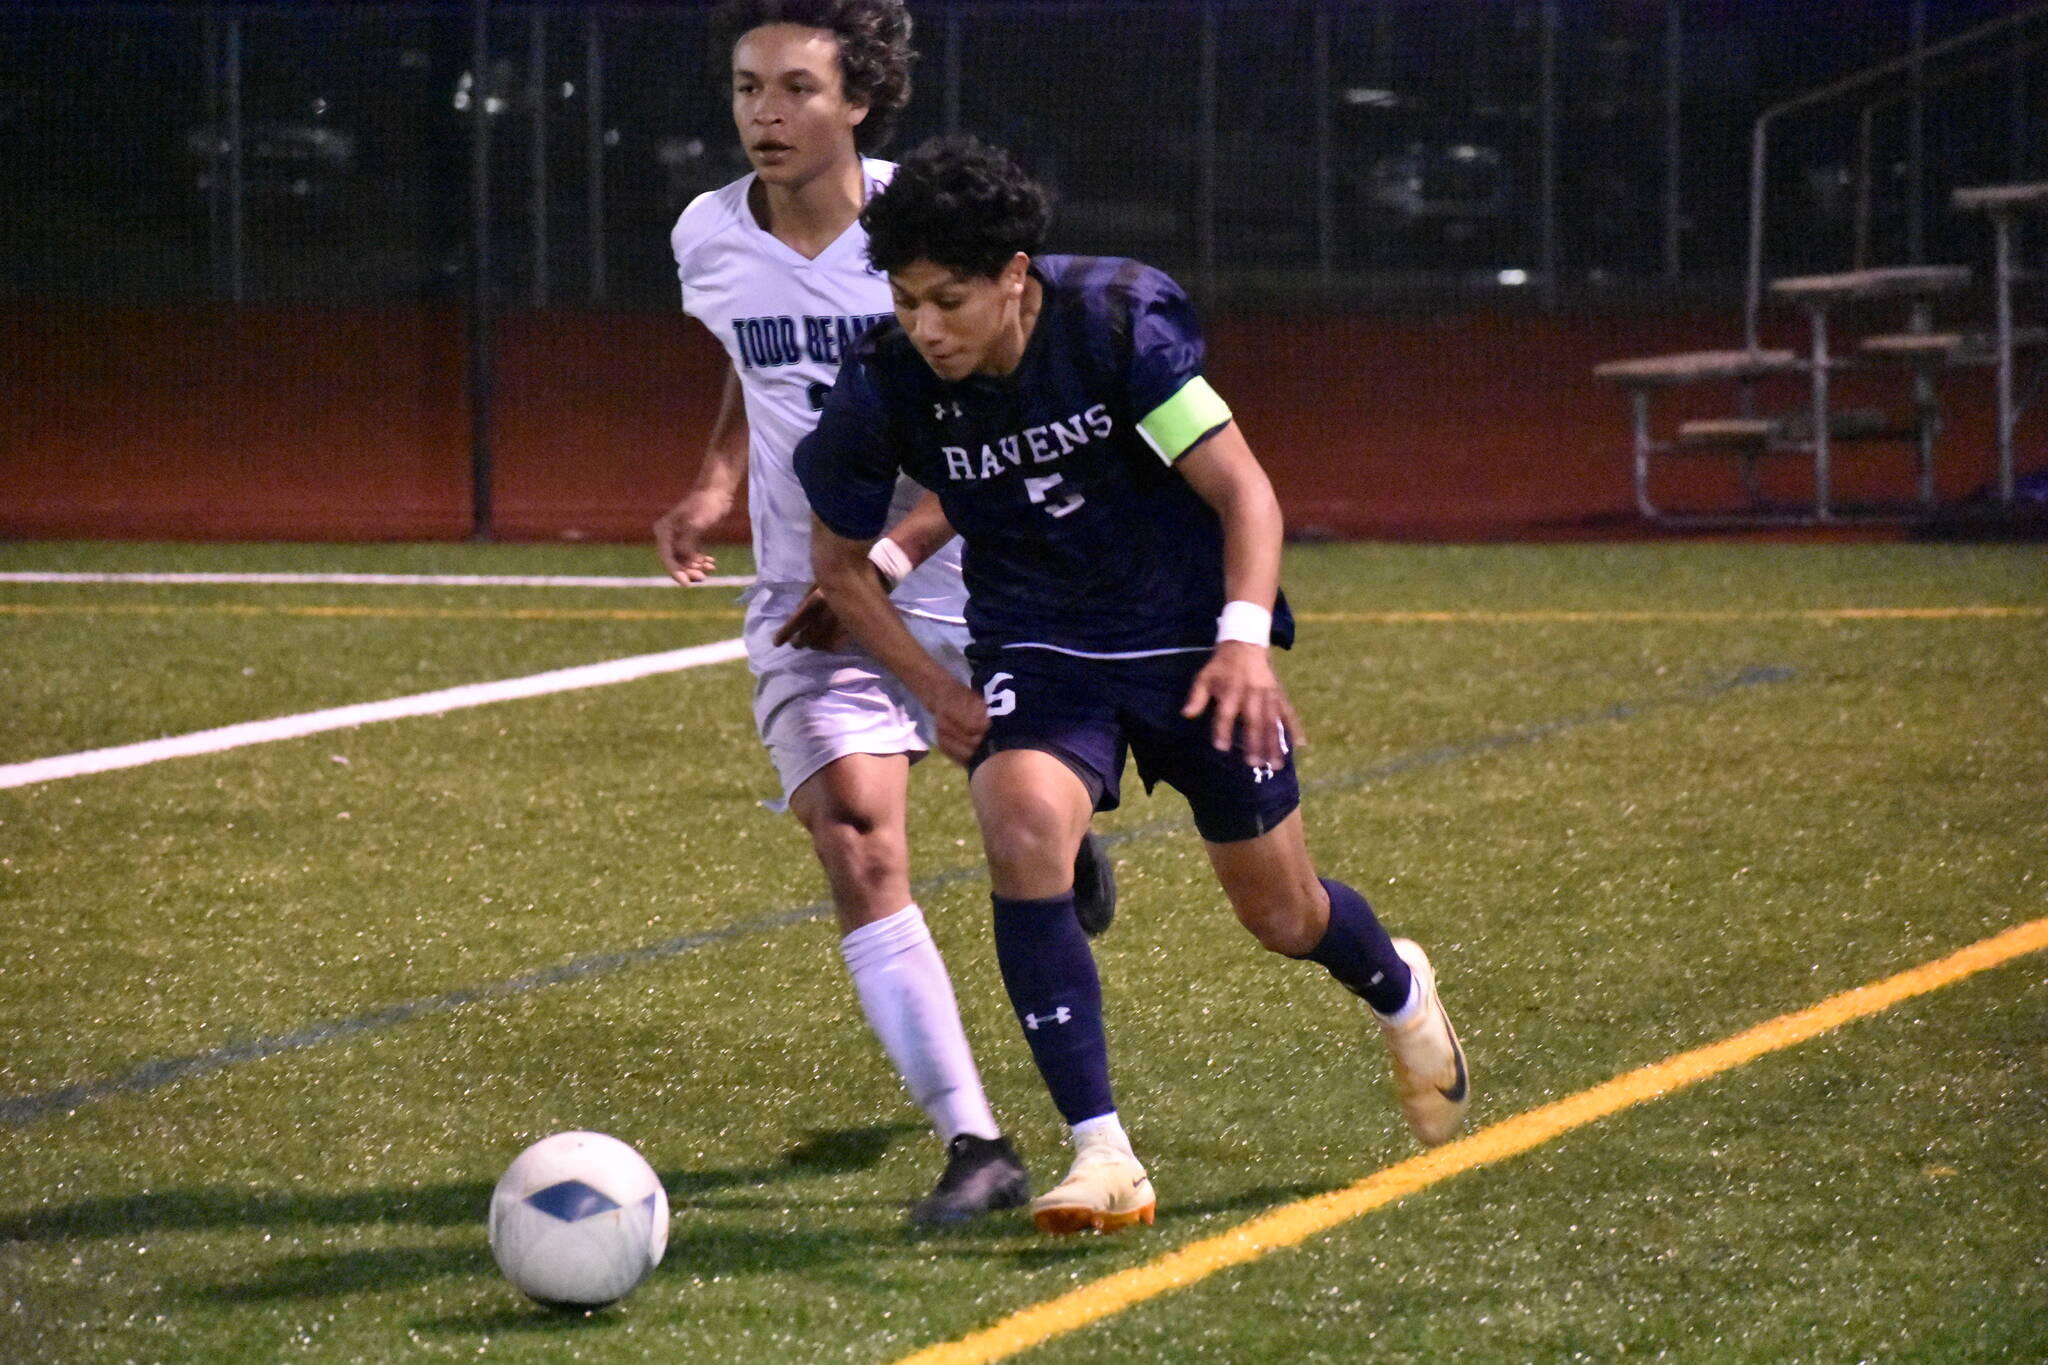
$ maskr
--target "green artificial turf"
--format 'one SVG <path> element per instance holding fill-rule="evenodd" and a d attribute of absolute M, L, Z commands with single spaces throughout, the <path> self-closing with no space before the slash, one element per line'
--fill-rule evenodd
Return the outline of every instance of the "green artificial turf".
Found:
<path fill-rule="evenodd" d="M 1123 887 L 1119 923 L 1099 946 L 1121 1109 L 1161 1191 L 1158 1226 L 1112 1238 L 1045 1241 L 1016 1216 L 925 1239 L 901 1226 L 941 1156 L 858 1017 L 802 833 L 760 806 L 773 781 L 751 731 L 744 664 L 726 663 L 627 683 L 0 791 L 0 1100 L 30 1108 L 0 1126 L 0 1360 L 889 1361 L 1412 1155 L 1359 1007 L 1312 967 L 1266 956 L 1231 920 L 1177 798 L 1166 791 L 1103 816 Z M 1295 548 L 1286 571 L 1303 638 L 1281 666 L 1306 723 L 1306 824 L 1319 867 L 1364 889 L 1393 928 L 1425 942 L 1471 1054 L 1480 1127 L 2048 914 L 2048 570 L 2026 547 L 1680 545 Z M 2048 1357 L 2048 973 L 2036 954 L 1430 1188 L 1302 1245 L 1129 1308 L 1021 1357 L 1033 1361 L 2005 1361 Z M 738 629 L 730 590 L 0 584 L 1 763 L 729 638 Z M 626 1302 L 586 1318 L 533 1308 L 497 1275 L 483 1237 L 489 1187 L 526 1142 L 571 1126 L 616 1132 L 661 1171 L 675 1211 L 668 1259 Z M 1063 1166 L 1060 1135 L 994 973 L 977 845 L 959 773 L 933 760 L 913 778 L 913 865 L 994 1101 L 1042 1184 Z M 0 569 L 648 574 L 639 547 L 8 545 Z M 1928 615 L 1802 615 L 1899 607 Z"/>

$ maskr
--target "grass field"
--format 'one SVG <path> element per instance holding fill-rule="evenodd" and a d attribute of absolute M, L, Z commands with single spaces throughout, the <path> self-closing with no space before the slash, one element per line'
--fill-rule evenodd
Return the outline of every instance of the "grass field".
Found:
<path fill-rule="evenodd" d="M 1477 1147 L 1402 1196 L 1162 1293 L 1133 1288 L 1157 1259 L 1384 1172 L 1418 1170 L 1359 1009 L 1315 969 L 1267 957 L 1230 921 L 1176 796 L 1139 797 L 1100 819 L 1119 863 L 1122 917 L 1099 947 L 1122 1110 L 1161 1193 L 1155 1229 L 1051 1242 L 1009 1216 L 952 1236 L 908 1236 L 902 1214 L 936 1174 L 939 1153 L 858 1019 L 801 832 L 757 803 L 770 792 L 737 663 L 0 789 L 0 1361 L 890 1361 L 995 1359 L 1030 1337 L 948 1346 L 1066 1294 L 1071 1315 L 1019 1361 L 2048 1361 L 2048 955 L 2025 951 L 1812 1037 L 1785 1036 L 1698 1079 L 1514 1151 L 1485 1144 L 1533 1110 L 2048 917 L 2048 559 L 2030 547 L 1675 545 L 1486 548 L 1319 546 L 1291 550 L 1286 577 L 1304 629 L 1283 670 L 1306 721 L 1307 828 L 1320 864 L 1367 890 L 1390 925 L 1427 943 L 1473 1059 Z M 0 582 L 0 765 L 731 638 L 739 619 L 728 589 Z M 566 1317 L 529 1306 L 494 1271 L 482 1223 L 491 1183 L 526 1142 L 571 1126 L 615 1132 L 654 1162 L 675 1207 L 669 1257 L 633 1297 L 599 1314 Z M 1065 1166 L 1059 1132 L 995 977 L 978 851 L 958 772 L 932 761 L 913 779 L 913 861 L 994 1100 L 1042 1184 Z M 184 570 L 649 575 L 641 547 L 13 545 L 0 546 L 0 572 Z"/>

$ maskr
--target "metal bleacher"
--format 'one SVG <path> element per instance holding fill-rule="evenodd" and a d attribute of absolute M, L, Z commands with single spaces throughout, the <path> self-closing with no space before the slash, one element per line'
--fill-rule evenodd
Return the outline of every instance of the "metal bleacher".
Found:
<path fill-rule="evenodd" d="M 2023 265 L 2029 245 L 2038 257 L 2048 213 L 2048 183 L 1993 184 L 1955 190 L 1948 209 L 1990 217 L 1994 258 L 1988 263 L 1993 316 L 1987 321 L 1968 317 L 1978 270 L 1967 263 L 1866 265 L 1860 259 L 1867 236 L 1859 227 L 1855 270 L 1763 279 L 1764 184 L 1769 131 L 1783 115 L 1904 80 L 1922 81 L 1928 61 L 1953 53 L 1978 54 L 1989 40 L 2021 41 L 2024 25 L 2048 15 L 2046 3 L 2022 6 L 1999 19 L 1774 105 L 1755 120 L 1752 143 L 1749 261 L 1742 345 L 1734 348 L 1612 360 L 1595 367 L 1594 374 L 1623 388 L 1631 410 L 1634 500 L 1644 519 L 1678 525 L 1803 525 L 1856 521 L 1919 521 L 1937 514 L 1935 463 L 1943 427 L 1940 389 L 1960 372 L 1991 370 L 1996 392 L 1996 465 L 1992 515 L 2012 513 L 2019 489 L 2014 446 L 2016 424 L 2048 375 L 2048 334 L 2037 288 L 2043 273 Z M 1743 504 L 1673 511 L 1653 496 L 1653 471 L 1668 461 L 1734 460 L 1740 475 Z M 1910 492 L 1883 503 L 1847 503 L 1834 492 L 1836 461 L 1852 453 L 1910 449 L 1915 476 Z M 1733 412 L 1657 425 L 1652 401 L 1655 394 L 1706 385 L 1731 397 Z M 1810 496 L 1794 504 L 1767 497 L 1760 471 L 1767 459 L 1797 458 L 1810 466 Z M 1759 342 L 1765 296 L 1805 315 L 1804 349 L 1768 349 Z M 1833 378 L 1851 370 L 1871 373 L 1897 400 L 1889 410 L 1841 407 Z M 1766 410 L 1765 395 L 1778 396 L 1778 410 Z"/>

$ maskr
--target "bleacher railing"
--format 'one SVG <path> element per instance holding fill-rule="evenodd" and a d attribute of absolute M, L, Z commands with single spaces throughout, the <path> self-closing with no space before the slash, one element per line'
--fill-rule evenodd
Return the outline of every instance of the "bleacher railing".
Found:
<path fill-rule="evenodd" d="M 2011 12 L 1934 43 L 1918 43 L 1906 54 L 1875 64 L 1773 104 L 1760 113 L 1752 124 L 1748 200 L 1748 225 L 1744 296 L 1744 345 L 1750 351 L 1759 350 L 1764 282 L 1769 149 L 1772 129 L 1787 116 L 1832 105 L 1856 93 L 1900 81 L 1907 83 L 1903 97 L 1910 111 L 1904 155 L 1908 186 L 1903 207 L 1907 224 L 1905 264 L 1923 263 L 1927 211 L 1924 100 L 1935 83 L 1928 80 L 1928 64 L 1981 52 L 1992 42 L 2006 42 L 2013 87 L 2005 122 L 2014 178 L 2018 177 L 2030 152 L 2029 111 L 2024 95 L 2029 57 L 2039 45 L 2028 33 L 2026 26 L 2048 20 L 2048 0 L 2017 6 Z M 1858 265 L 1867 242 L 1867 216 L 1857 221 Z"/>

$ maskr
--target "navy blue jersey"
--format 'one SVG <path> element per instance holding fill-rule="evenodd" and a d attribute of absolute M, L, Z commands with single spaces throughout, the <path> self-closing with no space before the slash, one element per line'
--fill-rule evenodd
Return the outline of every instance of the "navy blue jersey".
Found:
<path fill-rule="evenodd" d="M 1010 375 L 946 382 L 931 370 L 892 318 L 866 333 L 847 354 L 816 429 L 797 447 L 795 466 L 814 511 L 835 534 L 865 541 L 881 534 L 899 471 L 935 492 L 964 543 L 967 619 L 978 653 L 1008 645 L 1035 645 L 1084 654 L 1116 656 L 1212 647 L 1224 596 L 1222 522 L 1173 466 L 1177 459 L 1230 421 L 1230 413 L 1200 375 L 1204 344 L 1188 297 L 1166 274 L 1131 259 L 1055 256 L 1038 257 L 1030 268 L 1043 287 L 1043 304 L 1019 365 Z M 1275 606 L 1274 644 L 1290 644 L 1293 624 L 1283 599 Z"/>

